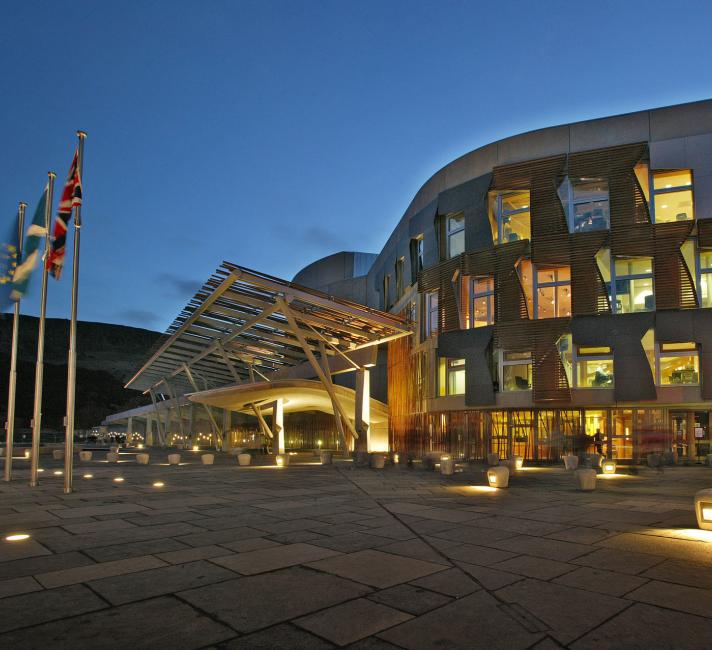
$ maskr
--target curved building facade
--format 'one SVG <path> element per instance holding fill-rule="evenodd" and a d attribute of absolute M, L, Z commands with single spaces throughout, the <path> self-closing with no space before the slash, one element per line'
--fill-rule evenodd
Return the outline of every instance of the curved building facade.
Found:
<path fill-rule="evenodd" d="M 635 461 L 654 451 L 694 461 L 710 451 L 710 411 L 712 407 L 712 100 L 544 129 L 499 141 L 467 154 L 436 173 L 418 192 L 368 273 L 368 305 L 407 315 L 416 333 L 388 344 L 388 395 L 392 449 L 416 454 L 442 450 L 467 458 L 482 458 L 490 451 L 544 461 L 558 459 L 562 453 L 597 451 L 622 461 Z"/>

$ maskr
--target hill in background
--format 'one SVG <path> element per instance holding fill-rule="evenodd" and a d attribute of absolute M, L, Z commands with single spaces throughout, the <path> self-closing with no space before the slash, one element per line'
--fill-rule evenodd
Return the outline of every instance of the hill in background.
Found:
<path fill-rule="evenodd" d="M 108 414 L 148 403 L 150 399 L 136 391 L 123 388 L 126 380 L 131 377 L 152 352 L 162 335 L 155 331 L 119 325 L 88 322 L 79 322 L 77 326 L 77 375 L 75 419 L 77 429 L 89 428 L 98 424 Z M 61 430 L 66 408 L 67 360 L 69 341 L 69 321 L 64 319 L 46 319 L 43 415 L 43 430 Z M 38 328 L 38 317 L 22 316 L 20 320 L 16 413 L 16 427 L 20 429 L 30 427 L 34 398 L 34 382 Z M 7 400 L 12 328 L 12 315 L 6 314 L 0 317 L 0 415 L 3 425 L 7 417 Z"/>

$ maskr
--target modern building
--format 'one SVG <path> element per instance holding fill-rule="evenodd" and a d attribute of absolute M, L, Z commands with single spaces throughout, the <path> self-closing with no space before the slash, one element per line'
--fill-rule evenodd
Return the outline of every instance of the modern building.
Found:
<path fill-rule="evenodd" d="M 710 451 L 710 411 L 712 407 L 712 100 L 537 130 L 489 144 L 448 164 L 422 185 L 378 256 L 344 252 L 309 265 L 285 286 L 331 302 L 321 304 L 346 330 L 322 323 L 323 330 L 309 330 L 299 354 L 311 346 L 323 369 L 319 391 L 340 384 L 354 407 L 348 412 L 329 397 L 318 409 L 300 409 L 302 419 L 319 410 L 323 440 L 329 431 L 344 431 L 329 441 L 360 448 L 348 434 L 351 427 L 363 434 L 364 368 L 375 378 L 368 393 L 388 426 L 387 446 L 392 450 L 417 455 L 430 451 L 446 451 L 463 458 L 481 459 L 490 451 L 541 461 L 557 460 L 563 452 L 599 451 L 621 461 L 634 461 L 655 450 L 694 460 Z M 297 371 L 315 387 L 316 368 L 312 360 L 296 356 L 290 370 L 267 364 L 256 379 L 242 347 L 212 354 L 214 369 L 223 364 L 206 392 L 190 381 L 180 390 L 195 393 L 186 398 L 240 413 L 242 429 L 264 433 L 258 413 L 250 421 L 248 399 L 265 388 L 264 383 Z M 222 285 L 213 279 L 169 331 L 169 340 L 130 383 L 156 392 L 160 382 L 192 357 L 175 352 L 183 322 Z M 208 335 L 208 347 L 221 337 L 232 345 L 251 316 L 244 313 Z M 270 311 L 287 289 L 275 288 L 257 308 Z M 286 421 L 287 439 L 295 447 L 314 446 L 313 436 L 291 435 Z M 290 325 L 278 335 L 294 340 L 304 336 Z M 349 363 L 352 354 L 370 348 L 370 358 Z M 358 341 L 355 324 L 368 330 L 367 341 Z M 225 369 L 229 360 L 242 364 L 235 376 Z M 281 391 L 277 383 L 264 403 L 274 402 Z M 290 299 L 305 314 L 310 313 L 308 302 Z M 273 308 L 279 323 L 287 324 L 288 316 Z M 361 312 L 343 318 L 344 305 Z"/>

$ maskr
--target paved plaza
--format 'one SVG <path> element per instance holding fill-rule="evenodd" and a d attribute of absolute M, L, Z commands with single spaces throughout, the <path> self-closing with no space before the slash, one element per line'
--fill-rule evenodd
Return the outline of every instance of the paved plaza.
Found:
<path fill-rule="evenodd" d="M 346 461 L 323 467 L 313 462 L 287 467 L 237 467 L 233 458 L 221 455 L 213 466 L 200 465 L 197 453 L 182 452 L 187 465 L 165 466 L 165 454 L 151 450 L 152 465 L 77 463 L 75 493 L 64 496 L 59 462 L 43 459 L 42 487 L 31 489 L 26 484 L 27 471 L 19 460 L 14 483 L 0 485 L 0 525 L 3 534 L 24 532 L 32 537 L 22 542 L 0 542 L 0 648 L 327 648 L 337 646 L 357 648 L 710 648 L 712 635 L 712 534 L 696 529 L 691 497 L 696 490 L 712 486 L 712 469 L 699 466 L 639 470 L 637 474 L 600 478 L 594 494 L 575 491 L 572 475 L 561 468 L 531 468 L 517 473 L 507 490 L 486 490 L 483 466 L 471 466 L 451 477 L 398 465 L 379 470 L 356 468 Z"/>

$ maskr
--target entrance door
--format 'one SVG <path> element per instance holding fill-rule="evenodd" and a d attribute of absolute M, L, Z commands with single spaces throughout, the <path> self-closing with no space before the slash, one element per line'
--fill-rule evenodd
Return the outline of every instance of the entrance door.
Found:
<path fill-rule="evenodd" d="M 710 451 L 709 424 L 709 411 L 694 411 L 694 436 L 696 448 L 694 451 L 698 461 L 704 458 Z"/>
<path fill-rule="evenodd" d="M 687 457 L 687 435 L 686 430 L 687 412 L 671 412 L 670 416 L 671 420 L 672 446 L 673 451 L 677 451 L 677 457 L 681 459 Z"/>

